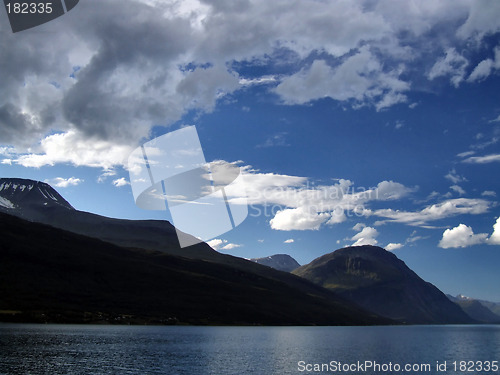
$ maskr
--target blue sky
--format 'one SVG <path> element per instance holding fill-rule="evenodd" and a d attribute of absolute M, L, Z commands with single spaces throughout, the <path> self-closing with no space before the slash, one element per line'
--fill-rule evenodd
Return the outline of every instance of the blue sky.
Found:
<path fill-rule="evenodd" d="M 374 1 L 355 2 L 285 1 L 102 1 L 83 0 L 72 12 L 38 28 L 12 34 L 4 11 L 0 12 L 1 66 L 0 115 L 0 175 L 49 181 L 75 208 L 113 217 L 171 219 L 167 212 L 142 210 L 134 204 L 127 161 L 131 152 L 143 142 L 188 125 L 196 125 L 206 160 L 237 164 L 242 169 L 249 205 L 249 217 L 237 228 L 213 239 L 209 244 L 222 252 L 244 257 L 258 257 L 287 252 L 303 264 L 327 252 L 353 244 L 376 244 L 393 252 L 424 278 L 447 292 L 500 301 L 500 229 L 498 200 L 500 193 L 500 4 L 496 1 L 450 1 L 428 2 Z"/>

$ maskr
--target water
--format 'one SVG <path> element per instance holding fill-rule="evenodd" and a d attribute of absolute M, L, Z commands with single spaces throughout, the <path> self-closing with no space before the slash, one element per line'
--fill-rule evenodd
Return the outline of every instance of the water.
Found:
<path fill-rule="evenodd" d="M 142 374 L 182 374 L 197 375 L 254 374 L 259 375 L 278 374 L 369 374 L 392 373 L 386 368 L 356 368 L 352 371 L 334 372 L 329 362 L 334 361 L 349 365 L 369 360 L 381 366 L 410 364 L 417 366 L 430 364 L 431 372 L 424 367 L 410 371 L 391 372 L 401 374 L 499 374 L 499 371 L 474 371 L 460 371 L 460 364 L 455 372 L 452 361 L 480 361 L 483 366 L 489 361 L 500 361 L 500 326 L 420 326 L 398 327 L 180 327 L 108 326 L 0 324 L 0 375 L 24 374 L 49 375 L 70 374 Z M 436 372 L 436 361 L 442 364 L 447 360 L 447 371 Z"/>

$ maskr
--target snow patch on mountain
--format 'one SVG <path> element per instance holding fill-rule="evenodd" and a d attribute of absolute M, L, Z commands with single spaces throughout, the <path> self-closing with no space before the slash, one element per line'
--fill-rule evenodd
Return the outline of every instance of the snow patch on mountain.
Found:
<path fill-rule="evenodd" d="M 15 207 L 15 206 L 12 202 L 7 199 L 3 197 L 0 197 L 0 206 L 6 208 L 10 209 L 14 209 Z"/>

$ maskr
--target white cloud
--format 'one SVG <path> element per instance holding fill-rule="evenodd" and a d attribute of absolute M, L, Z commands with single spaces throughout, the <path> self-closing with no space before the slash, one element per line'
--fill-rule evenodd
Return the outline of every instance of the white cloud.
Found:
<path fill-rule="evenodd" d="M 488 237 L 488 233 L 474 234 L 472 228 L 468 226 L 460 223 L 457 227 L 450 229 L 446 229 L 443 234 L 442 238 L 439 243 L 438 246 L 442 248 L 456 248 L 460 247 L 462 248 L 484 243 L 486 243 Z"/>
<path fill-rule="evenodd" d="M 444 248 L 456 248 L 460 247 L 463 248 L 479 244 L 500 245 L 500 218 L 498 218 L 493 226 L 493 231 L 489 238 L 487 233 L 474 234 L 473 229 L 465 224 L 460 224 L 454 228 L 445 230 L 438 246 Z"/>
<path fill-rule="evenodd" d="M 206 242 L 207 244 L 215 250 L 216 250 L 221 246 L 224 244 L 224 240 L 220 239 L 213 239 L 211 240 Z"/>
<path fill-rule="evenodd" d="M 500 122 L 500 114 L 498 117 L 494 119 L 489 121 L 489 123 Z"/>
<path fill-rule="evenodd" d="M 465 195 L 466 193 L 466 191 L 461 187 L 457 185 L 454 185 L 450 186 L 450 189 L 454 191 L 460 195 Z"/>
<path fill-rule="evenodd" d="M 496 197 L 497 195 L 495 191 L 485 190 L 487 191 L 482 192 L 482 194 L 480 195 L 485 196 Z"/>
<path fill-rule="evenodd" d="M 468 78 L 467 81 L 472 82 L 479 81 L 484 79 L 489 76 L 494 66 L 494 61 L 490 59 L 487 59 L 482 61 L 475 67 L 473 71 Z"/>
<path fill-rule="evenodd" d="M 389 243 L 385 248 L 386 250 L 391 251 L 393 251 L 402 248 L 404 245 L 400 243 Z"/>
<path fill-rule="evenodd" d="M 405 241 L 405 244 L 409 244 L 411 245 L 420 240 L 428 238 L 423 236 L 417 235 L 417 231 L 415 229 Z"/>
<path fill-rule="evenodd" d="M 482 156 L 478 156 L 470 157 L 462 161 L 463 163 L 476 164 L 483 164 L 495 162 L 500 162 L 500 154 L 489 154 L 491 155 Z"/>
<path fill-rule="evenodd" d="M 453 183 L 456 184 L 460 182 L 464 182 L 468 180 L 464 177 L 458 174 L 455 169 L 453 169 L 444 177 L 449 180 Z"/>
<path fill-rule="evenodd" d="M 375 239 L 379 234 L 379 233 L 375 228 L 371 227 L 364 227 L 361 231 L 351 238 L 351 240 L 355 241 L 351 246 L 374 245 L 375 245 L 379 242 Z"/>
<path fill-rule="evenodd" d="M 379 110 L 407 100 L 406 96 L 402 93 L 409 90 L 409 84 L 399 79 L 401 71 L 395 70 L 386 73 L 382 66 L 367 48 L 361 48 L 358 53 L 346 59 L 340 66 L 332 68 L 323 60 L 315 60 L 309 68 L 304 68 L 299 72 L 282 80 L 275 90 L 288 104 L 303 104 L 314 100 L 328 97 L 341 101 L 351 101 L 355 104 L 372 103 Z"/>
<path fill-rule="evenodd" d="M 228 243 L 228 241 L 223 239 L 213 239 L 211 240 L 206 242 L 207 244 L 215 250 L 229 250 L 240 247 L 244 246 L 240 244 Z"/>
<path fill-rule="evenodd" d="M 497 1 L 481 0 L 469 2 L 470 8 L 466 22 L 456 31 L 458 36 L 465 39 L 474 37 L 479 39 L 486 35 L 500 31 L 500 26 L 498 22 L 498 15 L 500 12 L 500 5 Z"/>
<path fill-rule="evenodd" d="M 223 250 L 230 250 L 236 248 L 238 248 L 244 246 L 240 244 L 228 243 L 221 248 Z"/>
<path fill-rule="evenodd" d="M 463 152 L 456 155 L 459 157 L 465 157 L 470 156 L 476 153 L 474 152 L 476 151 L 465 151 L 467 152 Z"/>
<path fill-rule="evenodd" d="M 49 180 L 45 180 L 45 182 L 51 185 L 56 187 L 65 188 L 69 186 L 76 186 L 83 182 L 84 182 L 84 180 L 79 178 L 72 177 L 68 178 L 57 177 Z"/>
<path fill-rule="evenodd" d="M 115 165 L 124 165 L 125 161 L 132 150 L 132 148 L 125 145 L 119 145 L 113 142 L 96 139 L 89 139 L 83 134 L 74 130 L 67 131 L 69 132 L 50 135 L 44 138 L 41 142 L 39 148 L 39 152 L 20 155 L 14 162 L 22 166 L 39 168 L 45 166 L 52 166 L 59 163 L 70 163 L 76 166 L 86 166 L 102 168 L 106 170 L 112 169 Z"/>
<path fill-rule="evenodd" d="M 288 244 L 289 243 L 294 243 L 294 239 L 288 239 L 283 242 Z"/>
<path fill-rule="evenodd" d="M 496 221 L 496 222 L 493 226 L 493 232 L 489 239 L 488 240 L 488 244 L 495 245 L 500 245 L 500 216 Z"/>
<path fill-rule="evenodd" d="M 457 198 L 455 199 L 450 199 L 440 203 L 431 205 L 426 207 L 420 211 L 413 212 L 388 209 L 382 209 L 376 210 L 372 213 L 377 216 L 387 218 L 389 221 L 403 223 L 415 226 L 426 226 L 429 222 L 464 214 L 481 214 L 487 212 L 494 204 L 486 200 L 482 199 Z"/>
<path fill-rule="evenodd" d="M 245 165 L 242 169 L 242 180 L 229 186 L 225 190 L 230 202 L 234 204 L 248 204 L 254 206 L 265 206 L 266 211 L 256 207 L 256 212 L 271 212 L 275 215 L 270 222 L 272 228 L 278 230 L 317 230 L 322 224 L 333 225 L 346 221 L 348 215 L 367 216 L 372 212 L 366 206 L 373 201 L 381 202 L 402 199 L 416 190 L 393 181 L 383 181 L 371 188 L 355 187 L 352 181 L 340 179 L 331 185 L 316 185 L 306 177 L 293 176 L 270 173 L 262 173 Z M 217 161 L 222 165 L 227 162 Z"/>
<path fill-rule="evenodd" d="M 131 184 L 123 177 L 118 179 L 113 180 L 113 185 L 116 187 L 120 187 L 125 186 Z"/>
<path fill-rule="evenodd" d="M 319 213 L 310 211 L 302 207 L 297 208 L 279 210 L 270 222 L 271 228 L 277 230 L 289 231 L 294 230 L 318 230 L 321 225 L 331 217 L 328 213 Z"/>
<path fill-rule="evenodd" d="M 367 226 L 363 223 L 358 223 L 354 225 L 352 229 L 356 231 L 360 231 Z"/>
<path fill-rule="evenodd" d="M 457 88 L 464 79 L 465 71 L 466 67 L 468 66 L 468 62 L 466 58 L 456 52 L 455 48 L 448 48 L 445 52 L 445 57 L 438 59 L 431 69 L 428 75 L 429 80 L 432 80 L 438 77 L 445 76 L 451 76 L 450 81 Z"/>

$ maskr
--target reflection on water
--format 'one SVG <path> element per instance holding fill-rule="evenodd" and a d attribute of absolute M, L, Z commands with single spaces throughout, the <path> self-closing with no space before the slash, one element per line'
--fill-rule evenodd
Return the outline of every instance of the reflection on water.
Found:
<path fill-rule="evenodd" d="M 298 367 L 299 360 L 308 364 L 336 362 L 349 363 L 368 360 L 380 363 L 432 363 L 432 373 L 437 373 L 434 368 L 436 361 L 482 360 L 500 360 L 500 326 L 420 326 L 398 327 L 171 327 L 47 325 L 10 325 L 0 325 L 0 375 L 23 374 L 97 374 L 101 375 L 114 374 L 217 374 L 300 374 Z M 449 364 L 447 373 L 455 373 Z M 366 370 L 363 374 L 373 373 Z"/>

